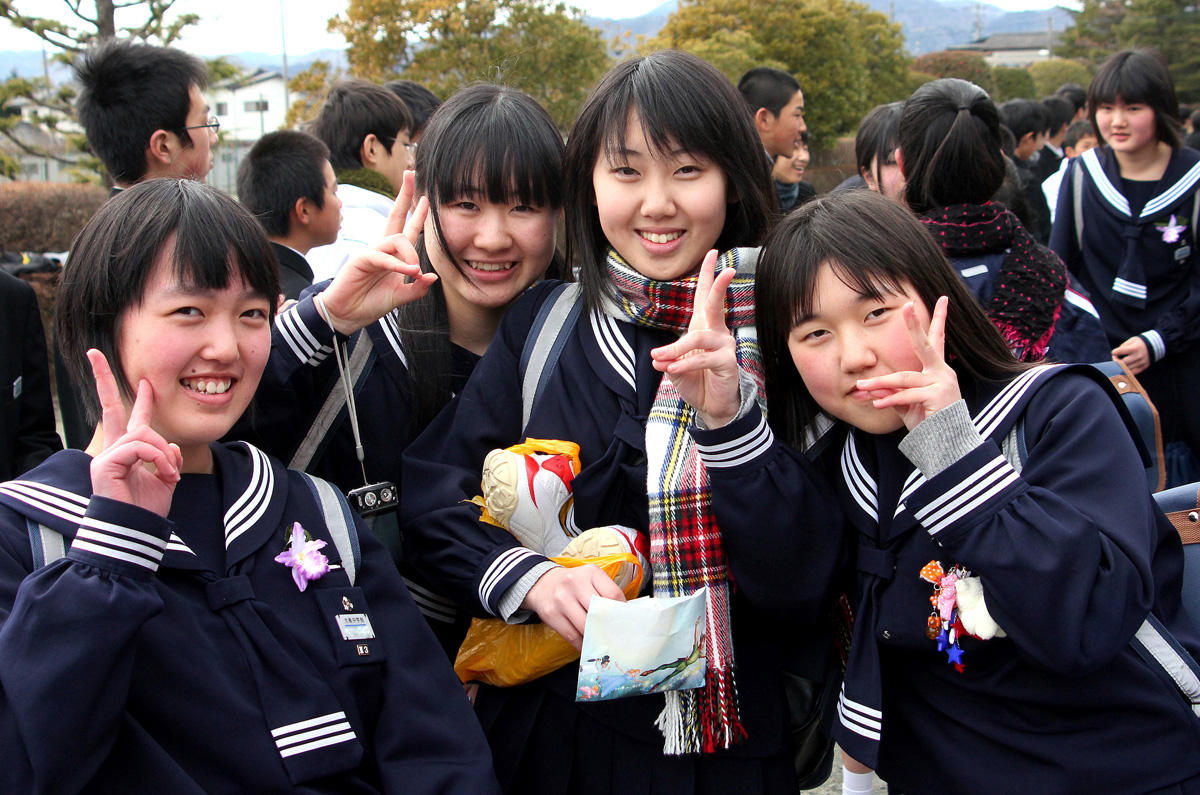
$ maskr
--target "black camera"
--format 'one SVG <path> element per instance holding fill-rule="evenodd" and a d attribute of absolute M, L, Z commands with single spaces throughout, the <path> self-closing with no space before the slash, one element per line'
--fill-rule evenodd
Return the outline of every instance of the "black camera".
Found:
<path fill-rule="evenodd" d="M 346 496 L 362 518 L 388 513 L 398 509 L 398 490 L 394 483 L 387 481 L 367 485 L 350 491 Z"/>

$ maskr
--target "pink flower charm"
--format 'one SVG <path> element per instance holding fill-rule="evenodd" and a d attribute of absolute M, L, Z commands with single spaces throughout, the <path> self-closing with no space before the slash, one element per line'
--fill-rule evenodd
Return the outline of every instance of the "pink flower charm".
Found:
<path fill-rule="evenodd" d="M 1165 244 L 1173 244 L 1179 241 L 1181 233 L 1186 230 L 1186 225 L 1178 224 L 1176 216 L 1172 215 L 1165 226 L 1156 226 L 1162 233 L 1162 239 Z"/>
<path fill-rule="evenodd" d="M 319 550 L 327 545 L 324 540 L 308 540 L 306 532 L 298 521 L 293 526 L 290 547 L 273 559 L 291 568 L 293 579 L 301 592 L 305 591 L 309 581 L 318 579 L 330 570 L 329 560 Z"/>

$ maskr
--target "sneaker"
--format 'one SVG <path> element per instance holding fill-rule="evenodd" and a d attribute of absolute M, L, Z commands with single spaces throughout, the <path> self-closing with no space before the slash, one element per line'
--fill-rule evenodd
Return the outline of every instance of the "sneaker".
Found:
<path fill-rule="evenodd" d="M 488 513 L 526 547 L 548 557 L 560 556 L 571 539 L 564 527 L 569 527 L 568 518 L 573 502 L 571 482 L 574 476 L 570 459 L 565 455 L 542 454 L 524 454 L 498 449 L 490 452 L 485 459 L 481 486 Z"/>
<path fill-rule="evenodd" d="M 581 559 L 598 558 L 607 556 L 631 553 L 637 557 L 642 568 L 644 582 L 649 573 L 645 553 L 646 544 L 641 535 L 631 528 L 618 525 L 611 525 L 586 530 L 573 539 L 563 550 L 561 556 Z M 614 582 L 623 589 L 637 576 L 637 567 L 629 563 L 623 563 L 614 578 Z"/>

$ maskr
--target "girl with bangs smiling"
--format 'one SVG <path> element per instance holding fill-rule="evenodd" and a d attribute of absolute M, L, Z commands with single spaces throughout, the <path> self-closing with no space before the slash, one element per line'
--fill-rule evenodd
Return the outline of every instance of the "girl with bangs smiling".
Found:
<path fill-rule="evenodd" d="M 686 433 L 692 414 L 651 362 L 650 351 L 686 332 L 700 264 L 707 257 L 736 272 L 730 317 L 748 368 L 759 360 L 751 322 L 755 249 L 775 211 L 770 176 L 742 97 L 716 69 L 686 52 L 665 51 L 620 63 L 594 89 L 568 137 L 565 168 L 569 260 L 580 272 L 581 290 L 571 305 L 579 311 L 554 339 L 562 354 L 544 373 L 544 395 L 523 419 L 521 361 L 532 326 L 558 288 L 540 284 L 513 307 L 463 393 L 405 453 L 404 533 L 416 564 L 459 602 L 475 612 L 518 622 L 538 617 L 578 648 L 592 597 L 623 599 L 620 589 L 595 566 L 566 569 L 519 545 L 507 532 L 480 522 L 478 508 L 463 501 L 478 493 L 481 466 L 488 452 L 532 437 L 578 442 L 583 469 L 572 480 L 574 533 L 611 524 L 633 529 L 652 560 L 649 594 L 677 597 L 707 585 L 710 596 L 706 686 L 681 697 L 653 695 L 604 702 L 576 703 L 576 664 L 508 689 L 482 686 L 476 703 L 504 789 L 513 793 L 795 793 L 796 787 L 780 668 L 785 646 L 797 632 L 777 622 L 781 601 L 816 624 L 842 544 L 831 534 L 814 541 L 809 559 L 784 573 L 713 523 L 708 475 Z M 835 510 L 825 496 L 813 495 L 804 503 L 816 528 Z M 668 704 L 678 709 L 685 732 L 660 731 L 655 722 Z M 759 397 L 754 380 L 746 379 L 740 395 L 747 405 Z"/>
<path fill-rule="evenodd" d="M 299 469 L 325 477 L 346 491 L 384 480 L 398 485 L 402 501 L 409 493 L 401 474 L 401 453 L 463 386 L 491 341 L 503 312 L 535 281 L 565 271 L 554 242 L 562 201 L 562 139 L 549 116 L 534 99 L 512 88 L 481 84 L 462 89 L 440 106 L 430 118 L 417 151 L 416 193 L 422 198 L 406 232 L 415 244 L 424 276 L 432 285 L 427 296 L 401 306 L 384 283 L 390 272 L 365 261 L 314 287 L 300 303 L 284 311 L 274 328 L 274 347 L 257 416 L 249 417 L 231 436 L 250 440 Z M 404 564 L 403 573 L 420 606 L 451 659 L 464 635 L 468 618 L 426 584 L 423 574 Z M 346 407 L 334 346 L 340 346 L 352 382 L 364 457 L 360 465 L 352 421 Z M 374 518 L 371 528 L 385 539 L 398 563 L 404 559 L 393 513 Z M 398 199 L 390 228 L 398 230 L 412 190 Z"/>

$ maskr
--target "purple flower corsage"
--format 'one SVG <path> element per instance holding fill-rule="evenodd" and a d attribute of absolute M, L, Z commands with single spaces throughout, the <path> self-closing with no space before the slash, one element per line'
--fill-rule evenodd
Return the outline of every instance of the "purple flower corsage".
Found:
<path fill-rule="evenodd" d="M 309 581 L 318 579 L 332 569 L 327 558 L 320 550 L 327 545 L 324 540 L 312 540 L 299 522 L 295 522 L 293 526 L 289 548 L 274 558 L 275 561 L 291 568 L 292 577 L 301 592 L 305 591 Z"/>

